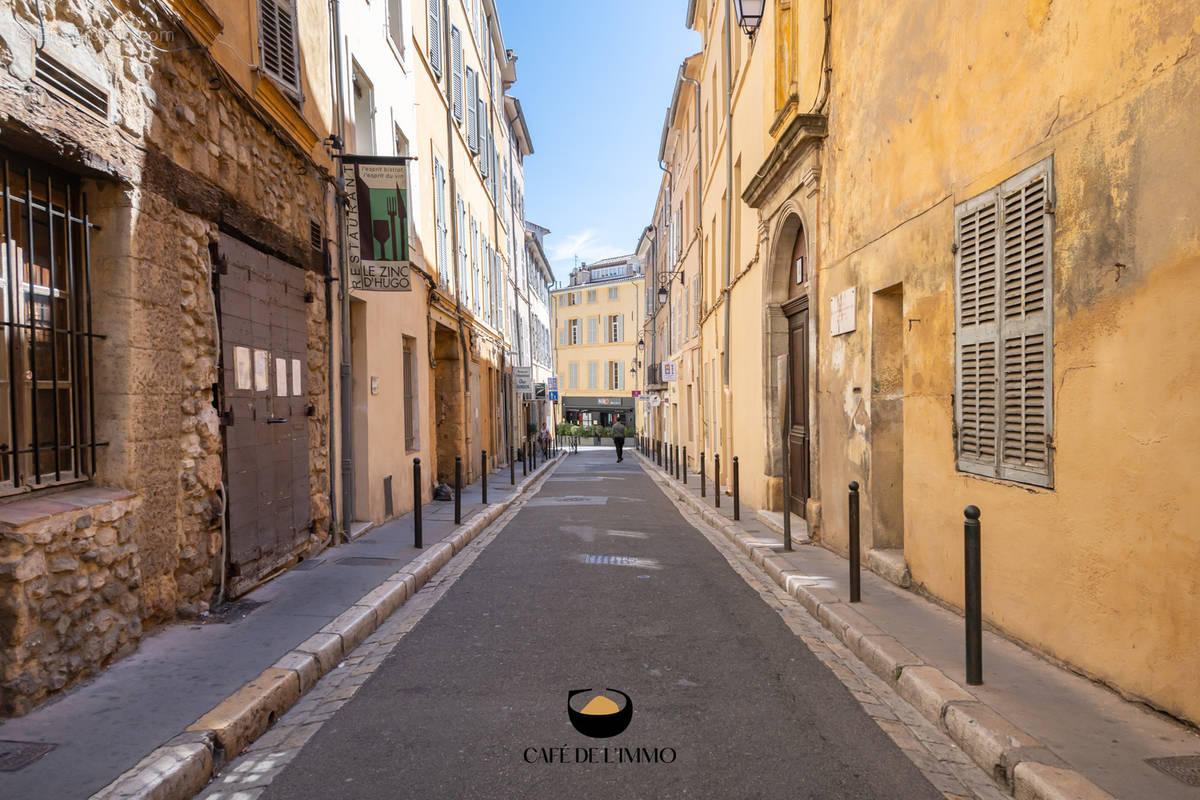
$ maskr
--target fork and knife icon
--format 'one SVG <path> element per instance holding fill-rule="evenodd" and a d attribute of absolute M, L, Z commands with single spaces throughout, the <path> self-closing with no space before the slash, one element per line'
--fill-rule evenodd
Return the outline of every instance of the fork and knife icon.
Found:
<path fill-rule="evenodd" d="M 389 219 L 372 219 L 372 233 L 379 246 L 379 253 L 381 258 L 386 257 L 386 245 L 390 240 L 392 253 L 391 260 L 399 260 L 400 243 L 396 227 L 396 218 L 400 214 L 403 203 L 398 185 L 393 196 L 385 197 L 386 212 Z M 401 215 L 402 221 L 405 216 Z"/>

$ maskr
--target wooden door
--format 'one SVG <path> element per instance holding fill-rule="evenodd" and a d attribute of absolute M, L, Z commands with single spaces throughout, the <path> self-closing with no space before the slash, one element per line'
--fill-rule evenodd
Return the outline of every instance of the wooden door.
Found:
<path fill-rule="evenodd" d="M 790 487 L 788 506 L 793 513 L 804 515 L 810 490 L 809 459 L 808 344 L 808 310 L 806 306 L 788 315 L 789 394 L 787 430 L 787 454 L 790 472 Z"/>

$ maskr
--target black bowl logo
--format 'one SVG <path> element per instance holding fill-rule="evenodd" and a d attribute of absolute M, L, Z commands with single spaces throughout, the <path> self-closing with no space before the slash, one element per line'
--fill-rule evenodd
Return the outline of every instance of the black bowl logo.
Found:
<path fill-rule="evenodd" d="M 626 693 L 608 687 L 605 692 L 612 695 L 619 695 L 624 701 L 623 706 L 605 694 L 595 693 L 590 689 L 570 691 L 568 695 L 568 710 L 571 723 L 579 733 L 592 738 L 608 738 L 621 734 L 631 722 L 633 711 L 633 702 Z M 578 702 L 574 702 L 577 695 L 590 694 L 594 695 L 577 710 Z"/>

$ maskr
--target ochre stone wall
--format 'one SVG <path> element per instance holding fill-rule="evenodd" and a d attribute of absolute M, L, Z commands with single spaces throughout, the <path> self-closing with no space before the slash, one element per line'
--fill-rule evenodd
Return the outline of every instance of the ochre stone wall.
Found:
<path fill-rule="evenodd" d="M 23 714 L 52 693 L 133 651 L 142 632 L 138 595 L 140 575 L 138 551 L 130 521 L 141 500 L 129 492 L 82 489 L 0 508 L 0 715 Z"/>

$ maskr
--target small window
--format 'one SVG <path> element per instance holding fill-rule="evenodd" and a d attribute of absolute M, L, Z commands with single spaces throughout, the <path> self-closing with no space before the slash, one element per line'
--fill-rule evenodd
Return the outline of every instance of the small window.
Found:
<path fill-rule="evenodd" d="M 404 425 L 405 445 L 407 451 L 411 452 L 419 448 L 418 434 L 419 430 L 418 419 L 417 388 L 417 371 L 415 361 L 415 347 L 416 341 L 413 337 L 403 336 Z"/>
<path fill-rule="evenodd" d="M 608 292 L 608 301 L 617 301 L 619 298 L 619 287 L 613 286 L 615 287 L 609 287 Z"/>
<path fill-rule="evenodd" d="M 569 322 L 569 344 L 574 345 L 580 344 L 580 330 L 579 319 L 571 319 Z"/>
<path fill-rule="evenodd" d="M 597 291 L 593 289 L 587 291 L 587 301 L 590 305 L 597 302 Z"/>
<path fill-rule="evenodd" d="M 298 96 L 300 91 L 300 71 L 296 25 L 297 16 L 294 0 L 260 0 L 260 62 L 263 70 L 294 96 Z"/>
<path fill-rule="evenodd" d="M 599 363 L 594 361 L 588 363 L 588 379 L 587 388 L 593 390 L 598 389 L 599 367 Z"/>
<path fill-rule="evenodd" d="M 569 371 L 568 388 L 573 389 L 578 389 L 579 373 L 579 367 L 578 362 L 571 362 L 569 365 Z"/>
<path fill-rule="evenodd" d="M 596 344 L 598 339 L 598 320 L 594 317 L 588 317 L 587 338 L 587 344 Z"/>

